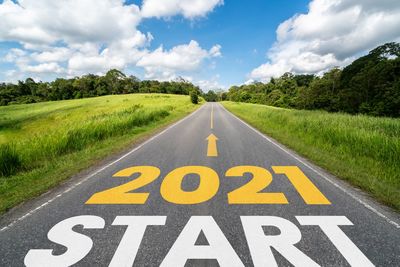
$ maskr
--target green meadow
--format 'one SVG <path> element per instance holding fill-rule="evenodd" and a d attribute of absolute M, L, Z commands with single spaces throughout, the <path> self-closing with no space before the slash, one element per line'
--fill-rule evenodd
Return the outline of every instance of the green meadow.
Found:
<path fill-rule="evenodd" d="M 228 102 L 223 102 L 224 106 L 230 111 L 246 121 L 251 125 L 308 158 L 331 173 L 370 193 L 376 198 L 395 209 L 400 210 L 400 119 L 371 117 L 363 115 L 352 115 L 337 113 L 329 113 L 322 111 L 309 111 L 282 109 L 263 105 Z"/>
<path fill-rule="evenodd" d="M 74 100 L 70 100 L 23 105 L 15 105 L 0 107 L 0 214 L 20 203 L 41 194 L 71 176 L 101 160 L 111 153 L 115 153 L 128 147 L 140 139 L 177 120 L 193 111 L 198 107 L 190 102 L 189 96 L 168 95 L 160 94 L 135 94 L 129 95 L 107 96 Z"/>

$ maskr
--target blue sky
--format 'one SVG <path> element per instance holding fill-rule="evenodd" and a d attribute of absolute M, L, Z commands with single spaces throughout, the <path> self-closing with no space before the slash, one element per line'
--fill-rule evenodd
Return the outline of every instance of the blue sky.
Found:
<path fill-rule="evenodd" d="M 215 73 L 220 74 L 220 81 L 222 85 L 241 84 L 246 80 L 249 73 L 253 69 L 265 62 L 267 50 L 271 47 L 276 40 L 276 29 L 281 22 L 291 17 L 296 13 L 305 12 L 309 1 L 301 0 L 297 1 L 289 0 L 275 0 L 271 1 L 259 0 L 252 1 L 251 5 L 243 5 L 243 1 L 231 0 L 227 0 L 224 5 L 217 8 L 205 18 L 201 18 L 193 21 L 189 21 L 181 17 L 177 17 L 170 20 L 149 19 L 144 21 L 139 28 L 145 32 L 150 31 L 155 37 L 151 47 L 155 48 L 163 44 L 167 49 L 181 43 L 186 43 L 192 40 L 197 40 L 203 47 L 210 47 L 217 43 L 222 46 L 222 57 L 217 62 L 215 70 L 205 70 L 204 79 Z"/>
<path fill-rule="evenodd" d="M 251 1 L 225 0 L 136 0 L 131 1 L 113 0 L 60 1 L 44 0 L 26 0 L 22 1 L 0 0 L 0 81 L 14 81 L 31 77 L 37 80 L 51 80 L 57 77 L 72 77 L 90 73 L 101 74 L 114 67 L 143 79 L 171 80 L 181 76 L 201 86 L 204 90 L 222 88 L 254 81 L 267 81 L 272 77 L 277 77 L 287 72 L 320 74 L 333 67 L 347 65 L 358 56 L 383 43 L 400 40 L 400 4 L 395 0 L 370 1 L 356 0 L 255 0 Z"/>

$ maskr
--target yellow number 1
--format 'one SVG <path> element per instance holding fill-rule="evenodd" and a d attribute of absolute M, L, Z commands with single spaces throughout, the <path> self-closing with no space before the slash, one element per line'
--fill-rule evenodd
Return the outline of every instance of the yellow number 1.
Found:
<path fill-rule="evenodd" d="M 330 205 L 331 203 L 319 190 L 309 179 L 297 166 L 272 166 L 273 171 L 277 174 L 282 174 L 286 175 L 295 188 L 304 200 L 308 205 Z"/>

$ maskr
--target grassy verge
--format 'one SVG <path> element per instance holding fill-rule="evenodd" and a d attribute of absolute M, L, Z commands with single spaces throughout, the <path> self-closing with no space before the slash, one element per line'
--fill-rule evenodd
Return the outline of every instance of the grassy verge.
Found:
<path fill-rule="evenodd" d="M 353 116 L 345 114 L 335 114 L 319 111 L 306 111 L 282 109 L 261 105 L 241 103 L 223 102 L 222 104 L 230 111 L 239 117 L 245 120 L 253 126 L 310 159 L 333 174 L 370 193 L 380 201 L 400 211 L 400 119 L 380 118 L 364 116 Z"/>
<path fill-rule="evenodd" d="M 158 95 L 144 95 L 129 95 L 109 96 L 86 99 L 0 107 L 0 214 L 26 200 L 39 195 L 58 184 L 72 175 L 90 166 L 110 154 L 122 150 L 137 140 L 153 133 L 159 129 L 183 117 L 199 107 L 190 103 L 189 96 Z"/>

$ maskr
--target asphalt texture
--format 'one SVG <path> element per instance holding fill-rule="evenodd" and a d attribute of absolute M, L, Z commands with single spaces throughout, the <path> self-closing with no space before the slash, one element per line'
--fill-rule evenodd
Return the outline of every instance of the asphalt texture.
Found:
<path fill-rule="evenodd" d="M 344 216 L 354 225 L 343 225 L 339 227 L 361 252 L 376 266 L 400 266 L 400 243 L 399 214 L 378 204 L 360 191 L 351 187 L 270 139 L 267 139 L 216 103 L 207 103 L 194 113 L 138 147 L 122 158 L 99 167 L 82 177 L 73 179 L 43 196 L 8 213 L 0 221 L 0 266 L 24 266 L 24 259 L 30 249 L 51 249 L 54 255 L 61 255 L 67 252 L 67 247 L 48 240 L 48 233 L 53 226 L 62 221 L 75 216 L 88 215 L 98 216 L 104 219 L 105 225 L 103 229 L 85 229 L 78 225 L 73 228 L 75 232 L 81 233 L 93 239 L 93 247 L 87 255 L 74 266 L 108 266 L 127 228 L 126 226 L 111 225 L 117 216 L 167 216 L 165 225 L 148 226 L 142 239 L 133 266 L 159 266 L 192 216 L 212 216 L 223 234 L 245 266 L 255 266 L 247 241 L 240 216 L 276 216 L 292 222 L 301 231 L 301 240 L 294 246 L 321 266 L 350 266 L 349 262 L 318 226 L 301 225 L 294 216 Z M 203 203 L 186 205 L 170 203 L 161 196 L 160 189 L 164 177 L 173 170 L 183 166 L 206 166 L 218 173 L 220 184 L 219 189 L 215 196 Z M 134 191 L 150 193 L 146 204 L 110 204 L 89 205 L 85 202 L 95 193 L 126 183 L 134 178 L 112 178 L 115 173 L 131 166 L 154 166 L 160 169 L 161 175 L 154 182 Z M 283 192 L 289 204 L 229 204 L 227 194 L 247 183 L 252 176 L 227 178 L 225 174 L 228 168 L 244 165 L 263 167 L 273 174 L 273 182 L 262 192 Z M 331 203 L 330 205 L 308 205 L 285 176 L 274 174 L 271 166 L 298 166 L 304 173 Z M 191 174 L 183 179 L 181 186 L 183 191 L 195 191 L 199 184 L 199 176 Z M 188 259 L 185 266 L 219 266 L 218 259 Z M 207 157 L 208 142 L 207 138 L 212 132 L 217 138 L 217 157 Z M 273 247 L 272 252 L 278 266 L 291 266 L 290 261 Z M 199 246 L 208 246 L 207 236 L 203 232 L 195 243 Z M 280 235 L 280 229 L 264 227 L 265 235 Z"/>

